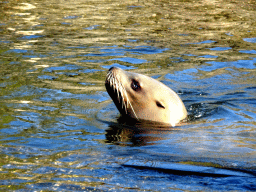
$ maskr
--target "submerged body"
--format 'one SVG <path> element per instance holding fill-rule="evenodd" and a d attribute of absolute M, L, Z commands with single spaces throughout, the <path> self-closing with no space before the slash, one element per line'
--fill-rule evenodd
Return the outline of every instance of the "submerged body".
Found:
<path fill-rule="evenodd" d="M 112 67 L 108 72 L 105 84 L 107 91 L 121 114 L 123 116 L 134 118 L 138 120 L 147 120 L 160 122 L 170 124 L 174 126 L 182 120 L 187 117 L 187 112 L 185 107 L 182 101 L 176 93 L 168 87 L 162 83 L 150 77 L 141 74 L 129 72 L 123 70 L 119 68 Z"/>

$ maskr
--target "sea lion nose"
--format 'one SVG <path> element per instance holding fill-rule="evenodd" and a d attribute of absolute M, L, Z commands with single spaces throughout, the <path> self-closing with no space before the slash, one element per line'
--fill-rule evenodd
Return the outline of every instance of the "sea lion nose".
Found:
<path fill-rule="evenodd" d="M 121 69 L 117 67 L 112 67 L 108 70 L 113 72 L 116 71 L 120 71 Z"/>
<path fill-rule="evenodd" d="M 116 67 L 112 67 L 108 70 L 111 71 Z"/>

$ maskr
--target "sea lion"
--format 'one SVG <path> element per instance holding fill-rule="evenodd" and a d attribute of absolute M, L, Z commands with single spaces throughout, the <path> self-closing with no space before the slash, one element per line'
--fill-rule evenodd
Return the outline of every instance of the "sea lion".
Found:
<path fill-rule="evenodd" d="M 182 101 L 176 93 L 168 87 L 162 83 L 150 77 L 141 74 L 129 72 L 115 67 L 111 67 L 107 75 L 105 83 L 106 89 L 108 93 L 114 102 L 121 115 L 125 117 L 130 117 L 139 120 L 147 120 L 165 123 L 175 126 L 179 122 L 187 117 L 187 111 Z"/>

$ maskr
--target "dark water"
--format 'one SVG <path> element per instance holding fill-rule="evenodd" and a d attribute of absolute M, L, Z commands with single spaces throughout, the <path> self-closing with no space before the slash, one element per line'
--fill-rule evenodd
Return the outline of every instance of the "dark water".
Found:
<path fill-rule="evenodd" d="M 7 191 L 135 191 L 216 191 L 223 190 L 250 191 L 256 190 L 256 59 L 256 1 L 175 1 L 155 2 L 141 1 L 20 1 L 0 1 L 0 162 L 0 190 Z M 107 93 L 104 84 L 107 71 L 112 66 L 118 66 L 124 69 L 146 74 L 161 81 L 180 94 L 192 119 L 188 124 L 173 128 L 158 128 L 154 125 L 125 125 L 118 121 L 119 114 Z"/>

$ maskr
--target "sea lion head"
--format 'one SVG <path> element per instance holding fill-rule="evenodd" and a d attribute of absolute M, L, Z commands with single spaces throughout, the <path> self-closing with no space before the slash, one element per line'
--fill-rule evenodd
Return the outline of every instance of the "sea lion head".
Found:
<path fill-rule="evenodd" d="M 129 72 L 115 67 L 110 68 L 106 78 L 105 86 L 108 93 L 114 102 L 121 115 L 137 119 L 138 120 L 147 120 L 161 122 L 170 124 L 174 126 L 188 115 L 185 107 L 182 101 L 176 93 L 168 87 L 162 83 L 150 77 L 141 74 Z"/>

